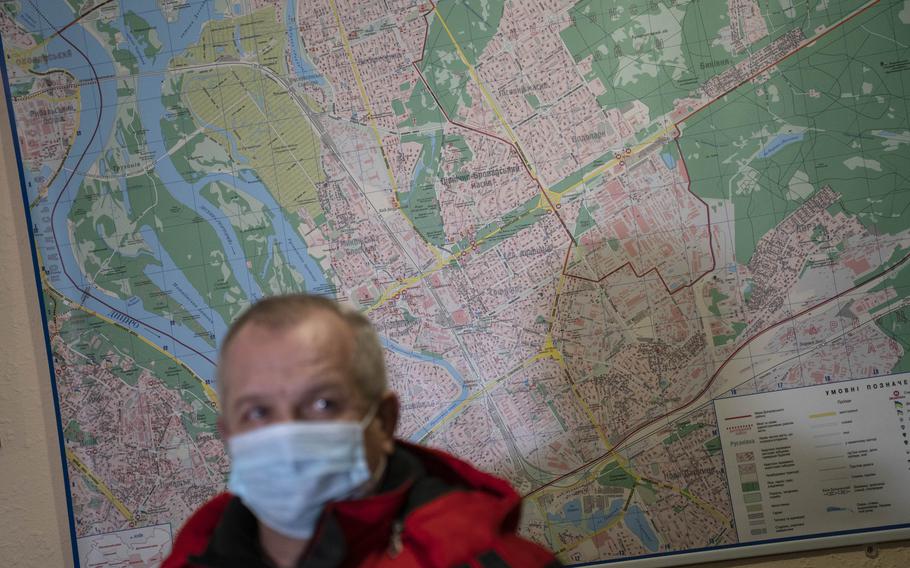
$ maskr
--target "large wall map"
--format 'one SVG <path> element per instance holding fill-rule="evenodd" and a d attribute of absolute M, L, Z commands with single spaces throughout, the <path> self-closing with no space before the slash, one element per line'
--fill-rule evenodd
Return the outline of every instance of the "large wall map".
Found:
<path fill-rule="evenodd" d="M 446 449 L 510 480 L 525 497 L 524 532 L 571 564 L 738 545 L 713 400 L 723 397 L 910 371 L 910 2 L 826 0 L 569 0 L 216 0 L 8 0 L 0 2 L 3 59 L 46 318 L 78 556 L 83 567 L 157 562 L 189 512 L 222 488 L 229 465 L 217 435 L 213 380 L 218 340 L 245 306 L 265 295 L 305 290 L 346 299 L 374 319 L 383 339 L 393 383 L 404 403 L 401 437 Z"/>

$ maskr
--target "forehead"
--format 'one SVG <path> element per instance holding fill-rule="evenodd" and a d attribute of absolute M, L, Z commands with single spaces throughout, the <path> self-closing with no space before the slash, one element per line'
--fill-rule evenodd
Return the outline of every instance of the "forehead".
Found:
<path fill-rule="evenodd" d="M 229 396 L 238 391 L 258 388 L 290 387 L 300 383 L 304 385 L 315 380 L 342 382 L 351 382 L 350 364 L 354 342 L 353 333 L 349 325 L 336 314 L 323 310 L 318 310 L 299 323 L 291 326 L 277 328 L 255 322 L 248 323 L 237 332 L 222 354 L 219 371 L 219 379 L 230 385 Z"/>

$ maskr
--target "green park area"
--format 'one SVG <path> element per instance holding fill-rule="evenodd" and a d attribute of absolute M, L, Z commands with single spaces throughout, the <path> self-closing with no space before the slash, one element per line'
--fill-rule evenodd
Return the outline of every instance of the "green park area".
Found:
<path fill-rule="evenodd" d="M 186 367 L 140 338 L 135 332 L 127 328 L 104 320 L 90 313 L 66 305 L 56 293 L 50 292 L 44 297 L 48 320 L 52 322 L 58 318 L 67 319 L 67 324 L 59 327 L 56 334 L 60 341 L 90 364 L 101 366 L 112 375 L 132 387 L 137 386 L 140 374 L 146 372 L 154 379 L 160 381 L 168 389 L 178 392 L 181 399 L 192 408 L 181 413 L 181 421 L 194 439 L 200 434 L 215 435 L 217 431 L 217 410 L 202 380 Z M 96 444 L 94 437 L 84 431 L 82 425 L 77 420 L 70 420 L 64 428 L 64 436 L 68 441 L 84 445 Z M 82 374 L 82 384 L 73 387 L 89 389 L 97 386 L 98 377 L 88 374 Z"/>
<path fill-rule="evenodd" d="M 686 437 L 690 434 L 704 427 L 706 424 L 698 423 L 691 423 L 687 421 L 682 421 L 674 425 L 675 427 L 676 431 L 662 441 L 664 445 L 670 445 Z"/>
<path fill-rule="evenodd" d="M 635 478 L 625 469 L 620 465 L 618 461 L 613 461 L 605 466 L 598 476 L 597 480 L 602 486 L 619 487 L 626 489 L 632 489 L 636 484 Z"/>
<path fill-rule="evenodd" d="M 902 73 L 889 72 L 890 61 L 910 57 L 910 48 L 896 46 L 890 38 L 899 3 L 884 9 L 865 12 L 843 33 L 831 34 L 784 60 L 767 81 L 745 85 L 715 102 L 683 124 L 680 141 L 695 193 L 704 198 L 733 201 L 735 217 L 735 256 L 738 263 L 748 264 L 759 240 L 826 184 L 842 197 L 829 211 L 851 215 L 878 235 L 896 234 L 910 227 L 910 194 L 907 190 L 910 168 L 909 140 L 893 133 L 910 127 Z"/>
<path fill-rule="evenodd" d="M 220 210 L 231 224 L 240 241 L 241 249 L 250 269 L 249 273 L 262 291 L 267 294 L 280 294 L 305 289 L 304 278 L 286 259 L 280 248 L 272 220 L 273 213 L 261 202 L 250 195 L 226 183 L 220 181 L 207 184 L 202 188 L 200 195 Z"/>
<path fill-rule="evenodd" d="M 409 134 L 402 137 L 402 143 L 416 142 L 421 145 L 420 157 L 410 187 L 399 188 L 398 199 L 402 213 L 410 219 L 416 229 L 427 242 L 439 247 L 446 245 L 447 241 L 437 193 L 455 181 L 467 179 L 467 174 L 462 172 L 462 166 L 472 159 L 473 155 L 464 138 L 458 135 L 448 135 L 442 129 L 428 133 Z M 451 169 L 451 174 L 442 174 L 442 162 L 443 150 L 447 150 L 449 155 L 458 155 L 457 159 L 446 166 Z"/>
<path fill-rule="evenodd" d="M 159 40 L 156 29 L 149 24 L 145 19 L 132 10 L 129 10 L 122 16 L 130 32 L 143 47 L 143 52 L 144 56 L 150 58 L 155 56 L 162 50 L 162 45 Z"/>
<path fill-rule="evenodd" d="M 743 332 L 748 325 L 744 322 L 730 322 L 730 333 L 726 334 L 714 335 L 712 337 L 713 346 L 717 347 L 722 346 L 733 341 Z"/>
<path fill-rule="evenodd" d="M 213 346 L 213 322 L 206 321 L 203 315 L 209 308 L 220 316 L 225 323 L 230 323 L 248 302 L 227 261 L 227 256 L 213 227 L 202 219 L 190 208 L 177 201 L 154 172 L 127 177 L 122 187 L 103 180 L 87 180 L 80 188 L 69 214 L 77 260 L 92 284 L 124 300 L 138 298 L 147 311 L 161 315 L 174 322 L 184 325 Z M 179 269 L 186 281 L 204 300 L 206 304 L 193 313 L 172 297 L 173 289 L 164 290 L 156 282 L 175 282 L 175 276 L 162 274 L 161 254 L 166 254 Z M 129 207 L 124 200 L 124 191 L 129 198 Z M 158 241 L 154 247 L 150 242 L 150 237 Z"/>
<path fill-rule="evenodd" d="M 138 61 L 133 53 L 128 49 L 124 47 L 118 47 L 118 41 L 117 36 L 120 32 L 115 26 L 100 19 L 93 22 L 94 26 L 104 39 L 105 44 L 110 48 L 114 61 L 124 67 L 130 75 L 138 74 Z"/>
<path fill-rule="evenodd" d="M 702 17 L 702 2 L 655 2 L 635 4 L 581 0 L 569 10 L 571 24 L 561 30 L 560 36 L 576 64 L 589 58 L 591 70 L 584 78 L 588 81 L 598 80 L 606 88 L 597 100 L 601 107 L 623 109 L 633 101 L 639 101 L 648 106 L 653 117 L 671 111 L 674 98 L 685 96 L 698 79 L 686 64 L 689 51 L 703 52 L 712 49 L 709 42 L 685 27 L 690 22 L 712 21 L 722 26 L 725 20 L 716 17 L 708 19 Z"/>
<path fill-rule="evenodd" d="M 713 455 L 718 453 L 722 451 L 722 447 L 719 436 L 716 436 L 705 442 L 704 446 L 709 455 Z"/>
<path fill-rule="evenodd" d="M 903 304 L 903 300 L 910 295 L 910 261 L 906 261 L 871 291 L 878 292 L 891 288 L 896 292 L 896 296 L 892 299 L 877 306 L 872 311 L 879 314 L 875 322 L 881 330 L 897 343 L 901 350 L 902 355 L 898 363 L 890 370 L 895 373 L 910 372 L 910 308 Z M 907 249 L 898 249 L 894 256 L 902 258 L 910 253 Z M 892 257 L 892 264 L 897 261 Z"/>
<path fill-rule="evenodd" d="M 182 97 L 196 124 L 205 128 L 205 136 L 217 142 L 220 147 L 229 150 L 231 160 L 245 165 L 254 171 L 284 210 L 304 209 L 314 223 L 322 217 L 323 211 L 317 195 L 317 185 L 326 180 L 321 163 L 321 141 L 286 88 L 257 68 L 243 65 L 229 65 L 185 73 L 182 85 Z"/>
<path fill-rule="evenodd" d="M 199 42 L 171 62 L 172 69 L 187 65 L 195 65 L 220 62 L 236 61 L 245 57 L 254 59 L 257 63 L 280 75 L 286 75 L 284 52 L 286 45 L 286 32 L 276 14 L 276 6 L 266 6 L 247 15 L 210 21 L 205 24 Z"/>
<path fill-rule="evenodd" d="M 421 65 L 421 70 L 429 85 L 450 117 L 459 119 L 461 109 L 472 105 L 472 100 L 466 89 L 473 80 L 461 55 L 473 66 L 477 64 L 484 50 L 498 30 L 504 7 L 504 0 L 464 0 L 456 2 L 440 3 L 430 20 Z M 436 117 L 432 110 L 433 100 L 421 85 L 414 89 L 408 105 L 421 121 Z M 454 37 L 455 43 L 449 33 Z"/>

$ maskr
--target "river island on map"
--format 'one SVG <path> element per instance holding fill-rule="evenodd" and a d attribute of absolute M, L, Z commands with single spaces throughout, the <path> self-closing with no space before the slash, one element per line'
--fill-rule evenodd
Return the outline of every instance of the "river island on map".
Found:
<path fill-rule="evenodd" d="M 910 370 L 910 1 L 598 0 L 140 0 L 3 0 L 0 4 L 3 61 L 44 302 L 79 557 L 82 566 L 153 565 L 166 554 L 179 527 L 196 507 L 223 488 L 229 463 L 217 434 L 216 347 L 231 321 L 250 303 L 267 295 L 307 290 L 355 304 L 375 322 L 386 350 L 390 377 L 404 404 L 400 437 L 448 450 L 511 482 L 524 497 L 522 532 L 573 564 L 738 544 L 712 400 Z"/>

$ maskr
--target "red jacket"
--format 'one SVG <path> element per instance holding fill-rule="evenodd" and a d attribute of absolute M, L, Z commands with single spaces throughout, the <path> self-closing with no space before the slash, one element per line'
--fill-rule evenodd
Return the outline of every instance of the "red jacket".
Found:
<path fill-rule="evenodd" d="M 400 442 L 392 456 L 380 491 L 365 499 L 332 503 L 323 512 L 315 533 L 298 565 L 303 568 L 366 567 L 372 568 L 405 567 L 547 568 L 560 566 L 551 553 L 515 534 L 522 500 L 507 482 L 479 471 L 470 465 L 442 452 Z M 213 498 L 190 517 L 178 535 L 171 554 L 161 568 L 220 567 L 269 567 L 260 554 L 257 522 L 251 512 L 235 496 L 225 493 Z"/>

